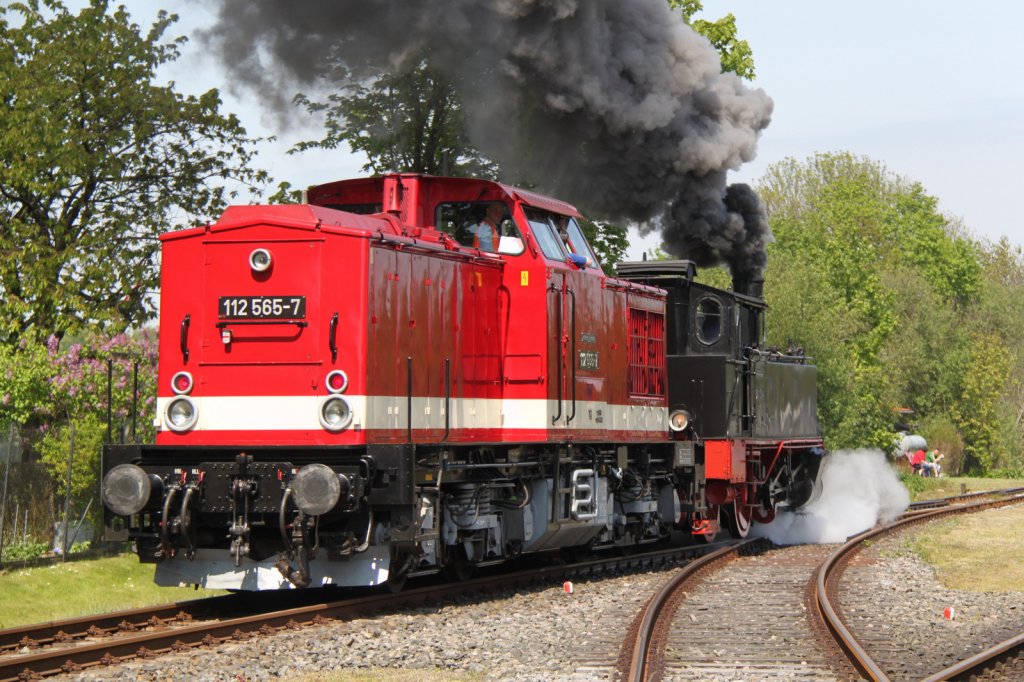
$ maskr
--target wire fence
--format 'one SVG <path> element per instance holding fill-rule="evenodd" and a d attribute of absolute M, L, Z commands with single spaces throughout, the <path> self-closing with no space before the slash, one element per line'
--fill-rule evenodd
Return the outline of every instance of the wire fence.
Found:
<path fill-rule="evenodd" d="M 105 414 L 78 414 L 31 424 L 7 424 L 0 427 L 0 564 L 6 566 L 47 557 L 51 560 L 65 560 L 71 553 L 83 553 L 93 544 L 102 525 L 102 504 L 99 492 L 100 452 L 104 443 L 135 444 L 152 435 L 145 429 L 140 429 L 140 413 L 150 402 L 140 397 L 139 360 L 132 360 L 115 375 L 115 358 L 107 360 Z M 112 387 L 119 381 L 130 387 L 121 406 Z"/>

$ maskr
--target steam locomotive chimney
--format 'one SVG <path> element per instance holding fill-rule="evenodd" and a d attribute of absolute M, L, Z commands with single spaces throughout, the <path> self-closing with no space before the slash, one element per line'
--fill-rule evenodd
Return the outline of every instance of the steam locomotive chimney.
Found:
<path fill-rule="evenodd" d="M 756 298 L 763 299 L 764 280 L 762 273 L 742 273 L 733 275 L 733 290 L 737 293 Z"/>

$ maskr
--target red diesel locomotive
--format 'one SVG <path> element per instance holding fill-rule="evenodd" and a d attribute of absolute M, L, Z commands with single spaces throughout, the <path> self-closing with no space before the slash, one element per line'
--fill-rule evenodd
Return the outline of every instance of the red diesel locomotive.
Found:
<path fill-rule="evenodd" d="M 309 189 L 307 204 L 231 207 L 214 224 L 163 235 L 156 445 L 110 445 L 104 449 L 102 489 L 108 539 L 133 540 L 141 561 L 156 563 L 156 582 L 251 590 L 309 586 L 398 584 L 408 576 L 444 571 L 456 576 L 524 554 L 588 547 L 593 551 L 659 541 L 677 527 L 710 541 L 724 524 L 744 536 L 753 521 L 769 523 L 778 508 L 796 508 L 811 498 L 824 450 L 816 415 L 815 367 L 798 354 L 783 354 L 763 347 L 764 302 L 757 282 L 736 282 L 730 292 L 698 284 L 687 261 L 625 263 L 614 277 L 603 272 L 580 229 L 578 211 L 567 203 L 495 182 L 404 174 L 336 182 Z"/>

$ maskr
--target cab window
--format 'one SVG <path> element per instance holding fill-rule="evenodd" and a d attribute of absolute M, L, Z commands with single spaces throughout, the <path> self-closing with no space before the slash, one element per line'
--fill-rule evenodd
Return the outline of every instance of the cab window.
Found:
<path fill-rule="evenodd" d="M 573 253 L 586 259 L 586 263 L 585 267 L 589 269 L 599 269 L 597 258 L 590 247 L 580 226 L 574 218 L 568 218 L 565 231 L 568 237 L 567 241 L 563 236 L 564 245 Z M 564 217 L 560 216 L 558 218 L 564 221 Z"/>
<path fill-rule="evenodd" d="M 706 297 L 698 301 L 695 312 L 696 332 L 698 340 L 705 345 L 713 345 L 718 342 L 722 335 L 723 328 L 722 309 L 721 303 L 713 297 Z"/>
<path fill-rule="evenodd" d="M 526 207 L 526 213 L 533 233 L 544 254 L 548 259 L 572 263 L 582 268 L 600 270 L 596 257 L 588 244 L 581 228 L 575 218 Z"/>
<path fill-rule="evenodd" d="M 435 215 L 435 225 L 437 229 L 450 235 L 461 245 L 497 253 L 504 237 L 514 238 L 505 242 L 505 248 L 500 252 L 512 255 L 523 253 L 523 242 L 521 234 L 511 217 L 510 211 L 505 203 L 500 201 L 479 201 L 475 202 L 455 202 L 438 204 Z"/>
<path fill-rule="evenodd" d="M 525 212 L 533 234 L 545 257 L 551 260 L 566 261 L 566 255 L 562 248 L 552 221 L 552 215 L 545 211 L 527 207 Z"/>

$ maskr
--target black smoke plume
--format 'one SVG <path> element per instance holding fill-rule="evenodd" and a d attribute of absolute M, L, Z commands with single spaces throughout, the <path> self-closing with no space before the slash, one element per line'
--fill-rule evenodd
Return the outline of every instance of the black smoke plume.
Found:
<path fill-rule="evenodd" d="M 341 62 L 350 78 L 409 69 L 424 59 L 458 88 L 472 141 L 486 155 L 497 161 L 511 180 L 527 179 L 543 191 L 575 203 L 594 219 L 638 222 L 646 232 L 660 228 L 667 252 L 705 266 L 725 262 L 735 275 L 753 274 L 764 268 L 764 246 L 772 238 L 756 195 L 745 186 L 726 187 L 726 171 L 754 158 L 758 136 L 769 123 L 773 103 L 761 89 L 751 89 L 735 74 L 721 72 L 718 53 L 661 0 L 316 0 L 291 3 L 277 0 L 221 0 L 217 24 L 204 34 L 205 41 L 231 69 L 236 78 L 283 112 L 296 90 L 326 86 L 327 66 Z"/>

